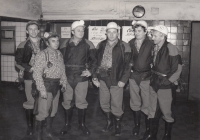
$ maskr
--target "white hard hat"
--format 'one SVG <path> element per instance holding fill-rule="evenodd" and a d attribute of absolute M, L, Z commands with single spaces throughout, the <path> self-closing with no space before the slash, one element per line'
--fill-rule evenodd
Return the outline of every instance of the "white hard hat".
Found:
<path fill-rule="evenodd" d="M 107 25 L 106 30 L 111 29 L 120 29 L 120 25 L 119 27 L 115 22 L 109 22 Z"/>
<path fill-rule="evenodd" d="M 158 31 L 166 35 L 168 35 L 168 28 L 166 26 L 162 25 L 157 25 L 159 26 L 156 26 L 152 29 Z"/>
<path fill-rule="evenodd" d="M 141 21 L 143 20 L 139 21 L 133 21 L 132 24 L 133 26 L 140 25 L 146 28 L 147 30 L 148 26 L 146 21 Z"/>
<path fill-rule="evenodd" d="M 78 21 L 74 21 L 71 26 L 71 30 L 74 30 L 75 28 L 80 26 L 85 27 L 84 22 L 85 21 L 82 20 Z"/>

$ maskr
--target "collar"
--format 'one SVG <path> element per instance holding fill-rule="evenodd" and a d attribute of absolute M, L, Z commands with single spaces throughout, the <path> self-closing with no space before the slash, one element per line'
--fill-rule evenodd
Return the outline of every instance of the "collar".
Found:
<path fill-rule="evenodd" d="M 83 40 L 81 38 L 79 41 L 75 41 L 74 39 L 74 35 L 73 38 L 72 36 L 69 42 L 69 43 L 74 42 L 75 45 L 76 43 L 76 45 Z"/>
<path fill-rule="evenodd" d="M 107 39 L 107 43 L 106 44 L 113 47 L 114 46 L 118 43 L 118 39 L 117 39 L 112 43 L 114 44 L 110 44 L 110 43 Z"/>
<path fill-rule="evenodd" d="M 167 40 L 161 40 L 163 41 L 158 44 L 157 45 L 159 49 L 161 48 L 166 41 Z"/>

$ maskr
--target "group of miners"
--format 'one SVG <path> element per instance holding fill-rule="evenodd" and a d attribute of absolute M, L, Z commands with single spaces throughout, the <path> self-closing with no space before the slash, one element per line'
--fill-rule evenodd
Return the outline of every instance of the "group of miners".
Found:
<path fill-rule="evenodd" d="M 60 46 L 60 36 L 55 32 L 48 32 L 44 33 L 44 37 L 39 37 L 40 25 L 35 21 L 29 21 L 26 26 L 26 31 L 28 35 L 27 40 L 19 44 L 15 55 L 16 67 L 24 73 L 25 92 L 27 101 L 22 104 L 25 110 L 27 121 L 27 135 L 34 135 L 37 140 L 42 140 L 43 135 L 53 140 L 60 140 L 52 134 L 52 122 L 57 112 L 60 94 L 63 93 L 63 100 L 62 104 L 65 114 L 65 123 L 60 132 L 64 136 L 71 128 L 71 122 L 73 114 L 73 109 L 76 108 L 78 113 L 79 128 L 86 137 L 91 134 L 85 124 L 86 112 L 88 104 L 86 99 L 90 77 L 94 85 L 99 88 L 99 94 L 100 106 L 104 113 L 107 121 L 106 125 L 101 132 L 109 132 L 114 126 L 115 130 L 115 136 L 121 136 L 121 125 L 122 117 L 124 112 L 123 107 L 123 93 L 125 84 L 129 81 L 130 99 L 130 107 L 133 112 L 134 127 L 132 131 L 133 135 L 139 135 L 141 114 L 145 117 L 146 130 L 142 140 L 156 140 L 159 124 L 159 120 L 162 115 L 165 122 L 165 131 L 163 140 L 171 140 L 171 135 L 172 125 L 174 121 L 172 110 L 172 92 L 171 87 L 179 78 L 182 70 L 181 59 L 177 47 L 167 41 L 168 28 L 162 25 L 155 26 L 152 30 L 152 38 L 147 37 L 148 29 L 147 21 L 133 21 L 132 26 L 135 37 L 127 43 L 119 39 L 120 27 L 116 22 L 109 22 L 106 27 L 106 40 L 101 41 L 95 48 L 92 42 L 84 38 L 85 25 L 83 20 L 78 21 L 74 21 L 71 26 L 71 32 L 73 36 L 69 39 L 64 40 Z M 36 131 L 34 131 L 33 121 L 35 123 Z"/>

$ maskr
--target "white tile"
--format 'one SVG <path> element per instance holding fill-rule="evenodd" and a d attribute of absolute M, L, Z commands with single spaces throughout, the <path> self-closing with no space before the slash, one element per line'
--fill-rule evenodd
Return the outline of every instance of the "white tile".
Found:
<path fill-rule="evenodd" d="M 20 41 L 20 36 L 16 36 L 16 41 Z"/>
<path fill-rule="evenodd" d="M 12 56 L 8 56 L 8 61 L 11 61 L 12 60 Z"/>
<path fill-rule="evenodd" d="M 17 78 L 18 77 L 12 77 L 11 81 L 12 79 L 12 82 L 15 82 Z"/>
<path fill-rule="evenodd" d="M 16 22 L 16 26 L 20 26 L 20 22 Z"/>
<path fill-rule="evenodd" d="M 8 77 L 8 81 L 12 81 L 12 77 Z"/>
<path fill-rule="evenodd" d="M 8 61 L 7 63 L 7 67 L 8 65 L 9 67 L 13 65 L 12 64 L 11 61 Z"/>
<path fill-rule="evenodd" d="M 3 67 L 2 70 L 3 72 L 7 72 L 8 71 L 8 67 Z"/>
<path fill-rule="evenodd" d="M 18 26 L 16 26 L 16 32 L 20 32 L 20 27 Z"/>
<path fill-rule="evenodd" d="M 16 26 L 16 22 L 12 22 L 12 26 Z"/>
<path fill-rule="evenodd" d="M 12 22 L 8 22 L 7 24 L 8 26 L 12 26 Z"/>
<path fill-rule="evenodd" d="M 1 26 L 7 26 L 7 22 L 3 21 L 1 22 Z"/>
<path fill-rule="evenodd" d="M 7 67 L 8 71 L 12 72 L 10 71 L 12 71 L 12 67 L 8 67 L 8 69 Z"/>
<path fill-rule="evenodd" d="M 8 73 L 6 72 L 1 73 L 4 74 L 1 76 L 6 77 L 8 76 Z"/>
<path fill-rule="evenodd" d="M 8 65 L 7 61 L 2 62 L 4 63 L 4 66 L 8 66 Z"/>
<path fill-rule="evenodd" d="M 16 37 L 20 37 L 20 31 L 16 31 Z"/>

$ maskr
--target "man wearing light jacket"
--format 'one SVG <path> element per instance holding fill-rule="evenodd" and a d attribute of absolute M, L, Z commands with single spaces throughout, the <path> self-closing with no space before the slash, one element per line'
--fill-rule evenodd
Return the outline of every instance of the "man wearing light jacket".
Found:
<path fill-rule="evenodd" d="M 168 28 L 162 25 L 157 25 L 153 30 L 153 40 L 155 45 L 154 50 L 154 55 L 152 72 L 152 76 L 150 80 L 150 96 L 149 113 L 148 117 L 150 121 L 150 128 L 148 134 L 145 138 L 142 139 L 147 140 L 155 140 L 157 139 L 157 135 L 159 124 L 159 120 L 161 116 L 162 115 L 165 122 L 165 133 L 163 139 L 164 140 L 171 140 L 171 136 L 172 124 L 174 123 L 174 119 L 172 113 L 171 104 L 172 106 L 172 92 L 171 88 L 173 83 L 180 77 L 180 74 L 182 70 L 182 66 L 180 63 L 180 56 L 179 56 L 177 47 L 168 42 L 167 43 Z"/>

